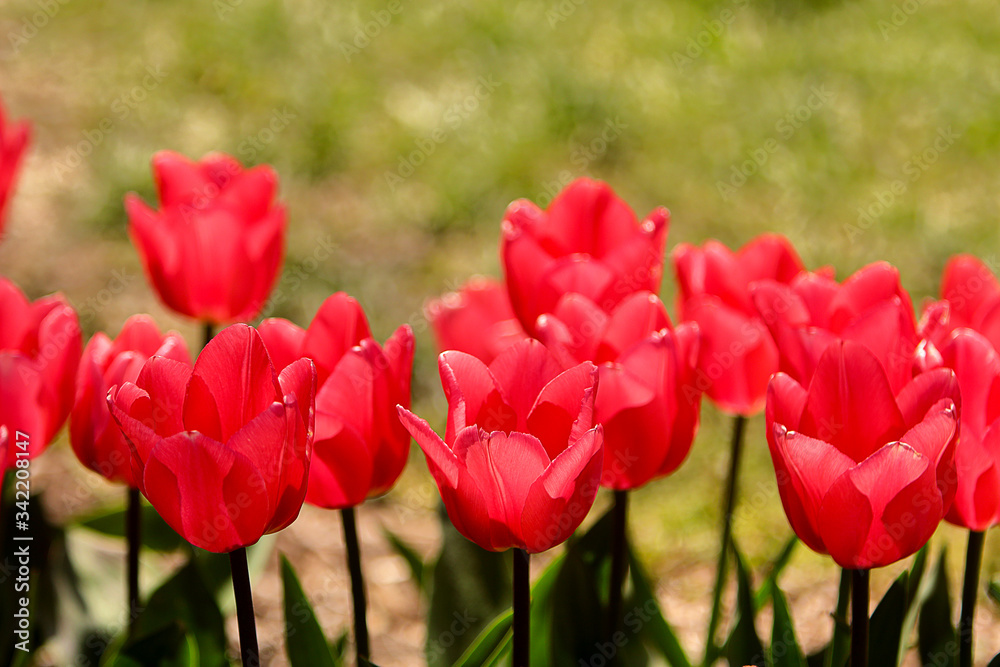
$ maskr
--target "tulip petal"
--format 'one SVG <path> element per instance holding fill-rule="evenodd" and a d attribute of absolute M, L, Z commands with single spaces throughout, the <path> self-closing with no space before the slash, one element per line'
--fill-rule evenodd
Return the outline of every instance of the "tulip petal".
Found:
<path fill-rule="evenodd" d="M 983 317 L 988 311 L 993 309 L 1000 295 L 1000 283 L 986 265 L 976 257 L 965 254 L 953 256 L 947 263 L 943 273 L 941 285 L 941 297 L 950 303 L 951 326 L 978 328 Z"/>
<path fill-rule="evenodd" d="M 308 486 L 304 500 L 311 505 L 329 509 L 337 509 L 356 506 L 365 500 L 369 490 L 373 471 L 373 458 L 363 438 L 349 424 L 342 424 L 330 437 L 316 441 L 308 471 Z"/>
<path fill-rule="evenodd" d="M 131 383 L 127 383 L 119 387 L 113 387 L 109 390 L 106 401 L 112 416 L 120 429 L 123 436 L 130 449 L 131 468 L 133 477 L 139 488 L 143 492 L 143 471 L 151 452 L 164 437 L 154 431 L 153 406 L 149 396 L 144 390 Z"/>
<path fill-rule="evenodd" d="M 942 400 L 947 399 L 956 407 L 957 414 L 963 414 L 962 407 L 963 396 L 955 373 L 949 368 L 938 368 L 916 375 L 898 394 L 896 400 L 905 424 L 913 425 L 923 420 L 930 410 Z"/>
<path fill-rule="evenodd" d="M 885 369 L 890 386 L 894 392 L 898 392 L 911 377 L 914 357 L 917 345 L 919 341 L 915 331 L 913 315 L 908 300 L 905 304 L 897 295 L 870 307 L 845 326 L 840 333 L 841 338 L 861 343 L 874 353 Z"/>
<path fill-rule="evenodd" d="M 892 443 L 883 447 L 833 483 L 820 508 L 818 527 L 824 543 L 834 560 L 844 568 L 861 569 L 888 565 L 917 551 L 932 535 L 943 513 L 940 495 L 936 487 L 934 469 L 931 461 L 903 443 Z"/>
<path fill-rule="evenodd" d="M 963 432 L 970 431 L 981 436 L 1000 415 L 1000 357 L 987 339 L 973 330 L 963 328 L 955 331 L 947 342 L 939 348 L 943 364 L 954 371 L 960 389 Z"/>
<path fill-rule="evenodd" d="M 306 331 L 300 327 L 287 320 L 280 318 L 269 318 L 262 321 L 258 328 L 258 332 L 266 347 L 276 371 L 280 371 L 296 360 L 302 357 Z"/>
<path fill-rule="evenodd" d="M 749 282 L 764 279 L 772 279 L 787 284 L 804 269 L 802 262 L 789 240 L 779 234 L 762 234 L 745 244 L 736 254 L 745 279 Z"/>
<path fill-rule="evenodd" d="M 490 371 L 483 363 L 473 356 L 458 351 L 446 351 L 439 356 L 439 371 L 449 408 L 445 441 L 452 444 L 458 432 L 470 425 L 477 424 L 483 428 L 508 431 L 516 428 L 517 416 L 511 407 L 504 403 L 494 378 Z M 505 351 L 503 355 L 511 354 L 512 348 Z"/>
<path fill-rule="evenodd" d="M 586 432 L 551 462 L 542 474 L 532 483 L 525 500 L 521 521 L 520 530 L 525 548 L 531 553 L 541 552 L 565 541 L 581 523 L 591 508 L 600 485 L 601 470 L 603 465 L 602 430 L 599 426 Z"/>
<path fill-rule="evenodd" d="M 547 211 L 546 226 L 538 230 L 539 236 L 559 248 L 562 254 L 584 253 L 600 258 L 603 253 L 626 242 L 638 232 L 639 224 L 634 212 L 606 183 L 580 177 L 568 185 L 553 199 Z"/>
<path fill-rule="evenodd" d="M 504 403 L 512 408 L 516 417 L 516 426 L 512 429 L 494 427 L 477 418 L 475 423 L 481 428 L 488 430 L 526 430 L 528 417 L 537 398 L 544 387 L 563 370 L 547 349 L 538 340 L 529 340 L 514 345 L 494 360 L 489 367 L 489 372 L 493 377 Z"/>
<path fill-rule="evenodd" d="M 596 367 L 588 362 L 584 362 L 558 375 L 543 387 L 529 413 L 526 423 L 527 432 L 539 439 L 551 460 L 559 455 L 565 448 L 593 426 L 593 412 L 596 377 Z"/>
<path fill-rule="evenodd" d="M 905 426 L 881 363 L 865 346 L 848 340 L 830 346 L 821 358 L 809 387 L 807 403 L 800 425 L 802 433 L 830 443 L 857 462 L 865 460 L 886 443 L 896 440 L 904 432 Z"/>
<path fill-rule="evenodd" d="M 608 320 L 597 355 L 593 360 L 597 363 L 604 361 L 614 361 L 627 350 L 652 334 L 666 328 L 671 324 L 664 305 L 656 295 L 650 292 L 636 292 L 623 300 L 615 309 Z"/>
<path fill-rule="evenodd" d="M 338 292 L 327 298 L 319 308 L 306 333 L 302 355 L 313 359 L 316 364 L 318 373 L 317 380 L 318 386 L 322 386 L 344 354 L 363 340 L 372 336 L 363 309 L 356 300 L 342 292 Z"/>
<path fill-rule="evenodd" d="M 264 533 L 271 510 L 263 477 L 246 457 L 199 433 L 182 432 L 162 441 L 152 451 L 146 464 L 143 478 L 145 495 L 169 525 L 195 546 L 218 553 L 228 552 L 257 542 Z"/>

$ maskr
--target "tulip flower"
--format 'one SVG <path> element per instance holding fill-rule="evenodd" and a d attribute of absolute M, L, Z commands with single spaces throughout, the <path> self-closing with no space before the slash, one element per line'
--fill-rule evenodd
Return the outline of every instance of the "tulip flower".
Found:
<path fill-rule="evenodd" d="M 825 272 L 803 272 L 786 284 L 768 280 L 756 282 L 752 289 L 755 306 L 777 343 L 781 370 L 806 386 L 826 348 L 837 340 L 850 340 L 864 344 L 875 354 L 884 368 L 893 391 L 899 391 L 911 378 L 915 352 L 919 341 L 911 299 L 901 285 L 898 270 L 887 262 L 876 262 L 861 269 L 840 284 Z"/>
<path fill-rule="evenodd" d="M 4 228 L 6 206 L 14 187 L 21 162 L 30 138 L 30 125 L 26 122 L 10 122 L 7 118 L 2 103 L 0 103 L 0 236 L 2 236 Z"/>
<path fill-rule="evenodd" d="M 527 333 L 534 335 L 537 317 L 552 311 L 563 294 L 572 292 L 582 294 L 607 312 L 634 291 L 659 292 L 669 216 L 667 209 L 658 207 L 640 223 L 631 208 L 603 182 L 581 178 L 574 181 L 555 197 L 547 209 L 543 211 L 527 200 L 514 201 L 507 210 L 502 226 L 501 257 L 508 291 L 513 309 Z"/>
<path fill-rule="evenodd" d="M 763 407 L 769 378 L 778 368 L 778 349 L 752 302 L 750 288 L 754 282 L 769 279 L 786 285 L 803 270 L 801 261 L 789 241 L 779 235 L 765 234 L 751 241 L 735 252 L 716 241 L 709 241 L 701 248 L 687 244 L 677 245 L 672 254 L 678 281 L 678 310 L 682 321 L 696 321 L 701 332 L 697 385 L 723 410 L 745 416 L 753 415 Z"/>
<path fill-rule="evenodd" d="M 540 316 L 537 327 L 540 339 L 566 368 L 588 360 L 597 365 L 600 388 L 595 401 L 595 423 L 603 424 L 605 453 L 602 484 L 617 491 L 638 488 L 651 480 L 671 473 L 682 463 L 690 449 L 699 420 L 701 393 L 694 388 L 694 374 L 698 353 L 698 326 L 688 322 L 673 330 L 663 302 L 651 292 L 638 292 L 626 298 L 610 313 L 605 313 L 587 298 L 577 294 L 565 295 L 551 314 Z"/>
<path fill-rule="evenodd" d="M 325 300 L 306 331 L 285 319 L 273 318 L 260 323 L 260 334 L 277 368 L 283 368 L 301 357 L 311 358 L 317 367 L 316 432 L 306 503 L 326 508 L 343 508 L 356 506 L 368 498 L 382 495 L 392 488 L 405 466 L 411 440 L 397 417 L 395 407 L 398 403 L 408 407 L 410 400 L 410 379 L 414 348 L 413 334 L 409 326 L 403 324 L 381 347 L 372 337 L 365 314 L 357 301 L 343 293 L 337 293 Z"/>
<path fill-rule="evenodd" d="M 70 417 L 70 441 L 74 451 L 83 465 L 110 480 L 124 483 L 131 487 L 139 486 L 133 476 L 129 447 L 108 409 L 106 397 L 110 388 L 128 382 L 135 383 L 144 364 L 152 356 L 162 356 L 190 366 L 191 362 L 186 343 L 177 332 L 161 333 L 149 315 L 135 315 L 127 320 L 117 338 L 113 340 L 101 331 L 95 334 L 84 350 L 77 374 L 75 402 Z"/>
<path fill-rule="evenodd" d="M 165 305 L 180 314 L 212 324 L 249 320 L 259 313 L 267 300 L 278 276 L 283 257 L 286 209 L 274 201 L 278 178 L 269 166 L 263 165 L 245 170 L 233 157 L 212 153 L 197 163 L 173 152 L 164 151 L 156 154 L 152 162 L 160 203 L 159 211 L 152 209 L 135 194 L 129 194 L 125 200 L 130 236 L 140 253 L 148 279 Z"/>
<path fill-rule="evenodd" d="M 528 337 L 512 309 L 504 284 L 494 280 L 483 278 L 474 278 L 456 292 L 451 292 L 428 303 L 425 309 L 425 314 L 432 327 L 440 351 L 455 350 L 465 352 L 488 364 L 502 351 Z"/>
<path fill-rule="evenodd" d="M 518 343 L 498 356 L 489 367 L 471 355 L 453 351 L 440 354 L 439 369 L 449 407 L 445 439 L 438 436 L 427 423 L 401 406 L 402 421 L 424 452 L 452 523 L 463 535 L 485 549 L 499 552 L 513 547 L 533 553 L 544 551 L 566 540 L 585 517 L 599 488 L 603 455 L 601 427 L 593 427 L 593 407 L 596 384 L 595 366 L 587 361 L 565 371 L 537 340 Z"/>
<path fill-rule="evenodd" d="M 365 314 L 357 301 L 343 293 L 335 293 L 324 302 L 306 331 L 283 318 L 266 319 L 260 326 L 260 334 L 279 369 L 302 357 L 312 358 L 317 367 L 316 432 L 306 502 L 319 507 L 341 510 L 351 579 L 357 654 L 366 660 L 369 656 L 366 605 L 354 508 L 368 498 L 384 494 L 394 486 L 408 459 L 410 438 L 397 417 L 395 405 L 410 405 L 410 380 L 414 349 L 413 333 L 409 326 L 403 324 L 381 347 L 372 337 Z"/>
<path fill-rule="evenodd" d="M 246 325 L 234 325 L 220 332 L 204 349 L 193 366 L 157 355 L 146 361 L 135 382 L 126 382 L 109 390 L 108 404 L 129 445 L 134 475 L 140 490 L 169 525 L 194 546 L 218 553 L 229 552 L 256 543 L 263 535 L 281 530 L 296 519 L 305 496 L 313 438 L 316 371 L 310 359 L 300 359 L 277 373 L 256 330 Z"/>
<path fill-rule="evenodd" d="M 81 354 L 82 340 L 77 315 L 61 294 L 54 294 L 32 302 L 9 280 L 0 276 L 0 424 L 7 426 L 9 434 L 20 431 L 29 435 L 29 458 L 36 456 L 46 448 L 66 420 L 73 403 L 74 381 Z M 14 463 L 13 448 L 8 448 L 8 455 L 0 461 L 0 474 Z"/>
<path fill-rule="evenodd" d="M 769 385 L 766 415 L 767 435 L 784 510 L 797 536 L 816 552 L 830 555 L 843 568 L 864 569 L 889 565 L 915 552 L 928 541 L 955 497 L 955 450 L 961 399 L 956 375 L 946 367 L 921 373 L 895 393 L 881 361 L 865 346 L 852 341 L 839 341 L 827 347 L 820 359 L 807 389 L 785 373 L 777 373 Z"/>

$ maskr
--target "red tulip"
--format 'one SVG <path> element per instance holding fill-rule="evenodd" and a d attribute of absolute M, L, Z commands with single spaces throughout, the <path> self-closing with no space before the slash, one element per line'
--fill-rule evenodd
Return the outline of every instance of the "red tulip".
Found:
<path fill-rule="evenodd" d="M 134 488 L 139 486 L 133 476 L 129 447 L 117 425 L 113 423 L 106 399 L 109 389 L 127 382 L 135 383 L 144 364 L 153 355 L 169 358 L 189 366 L 191 362 L 186 343 L 177 332 L 161 333 L 149 315 L 134 315 L 127 320 L 117 338 L 112 341 L 103 331 L 95 334 L 84 350 L 77 374 L 75 403 L 70 417 L 70 442 L 80 462 L 109 480 L 122 482 Z"/>
<path fill-rule="evenodd" d="M 595 421 L 603 425 L 605 454 L 602 485 L 618 490 L 636 488 L 655 478 L 670 474 L 682 463 L 690 449 L 699 420 L 701 393 L 694 387 L 694 373 L 697 359 L 698 327 L 690 322 L 672 330 L 666 310 L 658 297 L 648 292 L 639 292 L 625 299 L 608 315 L 585 297 L 575 294 L 565 295 L 552 314 L 540 316 L 538 326 L 539 336 L 566 368 L 586 360 L 597 364 L 600 388 L 595 400 Z"/>
<path fill-rule="evenodd" d="M 874 353 L 885 369 L 893 391 L 898 391 L 911 379 L 915 351 L 919 341 L 911 299 L 901 285 L 897 269 L 886 262 L 878 262 L 860 269 L 840 285 L 828 274 L 803 272 L 787 284 L 762 280 L 752 287 L 754 301 L 761 316 L 770 329 L 779 350 L 781 370 L 804 385 L 808 383 L 825 349 L 836 340 L 849 340 L 862 343 Z"/>
<path fill-rule="evenodd" d="M 599 488 L 603 454 L 601 426 L 593 427 L 593 402 L 597 382 L 593 364 L 584 363 L 563 372 L 554 358 L 537 340 L 520 342 L 499 355 L 489 367 L 466 353 L 451 351 L 440 354 L 439 368 L 449 407 L 446 434 L 444 441 L 425 422 L 401 406 L 399 410 L 403 423 L 424 451 L 452 523 L 466 537 L 487 550 L 498 551 L 516 547 L 532 553 L 542 552 L 566 540 L 587 515 Z"/>
<path fill-rule="evenodd" d="M 2 103 L 0 103 L 0 237 L 3 233 L 6 206 L 14 187 L 18 170 L 30 137 L 30 125 L 26 122 L 9 122 L 6 117 Z"/>
<path fill-rule="evenodd" d="M 468 353 L 489 364 L 500 352 L 528 337 L 512 309 L 504 284 L 491 279 L 473 278 L 457 292 L 451 292 L 427 304 L 425 314 L 433 329 L 440 351 L 456 350 Z"/>
<path fill-rule="evenodd" d="M 949 260 L 942 275 L 941 298 L 944 303 L 939 303 L 929 315 L 942 321 L 938 323 L 926 322 L 924 334 L 928 335 L 934 343 L 942 343 L 951 331 L 964 327 L 980 332 L 995 348 L 1000 351 L 1000 284 L 987 265 L 972 255 L 956 255 Z M 946 313 L 939 310 L 947 306 Z"/>
<path fill-rule="evenodd" d="M 64 423 L 72 407 L 75 376 L 81 353 L 81 333 L 76 313 L 59 293 L 30 302 L 10 280 L 0 277 L 0 424 L 7 425 L 11 443 L 17 430 L 28 434 L 30 456 L 34 457 L 44 450 Z M 7 458 L 0 461 L 0 473 L 14 463 L 13 447 L 9 447 Z"/>
<path fill-rule="evenodd" d="M 538 316 L 552 311 L 563 294 L 573 292 L 581 294 L 608 311 L 629 295 L 637 291 L 658 292 L 660 284 L 669 216 L 667 209 L 658 207 L 640 224 L 631 208 L 604 183 L 582 178 L 571 183 L 556 197 L 544 212 L 528 200 L 517 200 L 508 207 L 503 224 L 501 255 L 509 294 L 514 311 L 528 333 L 533 335 Z"/>
<path fill-rule="evenodd" d="M 769 386 L 766 415 L 767 434 L 783 506 L 794 531 L 813 551 L 828 553 L 844 568 L 863 569 L 888 565 L 913 553 L 926 543 L 951 505 L 955 494 L 955 445 L 959 422 L 960 394 L 954 372 L 944 368 L 920 374 L 896 393 L 892 389 L 883 364 L 866 346 L 850 341 L 839 341 L 829 346 L 820 358 L 807 389 L 785 373 L 776 373 Z"/>
<path fill-rule="evenodd" d="M 699 326 L 701 337 L 696 384 L 723 410 L 745 415 L 755 414 L 763 407 L 768 380 L 778 369 L 778 349 L 751 301 L 750 287 L 754 282 L 768 279 L 787 284 L 803 270 L 801 261 L 788 240 L 778 235 L 767 234 L 750 241 L 735 253 L 717 241 L 708 241 L 702 249 L 685 243 L 678 245 L 672 254 L 678 281 L 678 308 L 681 321 L 695 321 Z"/>
<path fill-rule="evenodd" d="M 222 554 L 257 542 L 262 535 L 280 530 L 296 519 L 305 496 L 313 438 L 316 369 L 309 359 L 298 360 L 277 374 L 257 331 L 246 325 L 234 325 L 220 332 L 202 351 L 194 366 L 156 355 L 144 364 L 135 383 L 126 382 L 109 390 L 108 404 L 131 449 L 132 470 L 139 489 L 169 525 L 193 545 Z"/>
<path fill-rule="evenodd" d="M 262 309 L 276 281 L 283 257 L 286 208 L 274 202 L 278 179 L 270 166 L 262 165 L 246 170 L 232 157 L 220 154 L 210 154 L 197 163 L 175 153 L 164 151 L 154 155 L 153 165 L 160 202 L 159 212 L 152 209 L 133 193 L 125 198 L 130 234 L 141 255 L 148 278 L 164 304 L 178 313 L 207 322 L 220 323 L 250 320 Z"/>
<path fill-rule="evenodd" d="M 408 325 L 402 325 L 381 347 L 372 337 L 363 311 L 357 301 L 342 293 L 336 293 L 324 302 L 306 331 L 283 319 L 267 319 L 260 325 L 260 334 L 279 369 L 302 357 L 311 358 L 317 366 L 316 433 L 306 503 L 326 508 L 344 508 L 358 505 L 368 498 L 384 494 L 395 484 L 407 461 L 411 439 L 397 417 L 395 406 L 410 404 L 410 379 L 414 349 L 413 333 Z"/>

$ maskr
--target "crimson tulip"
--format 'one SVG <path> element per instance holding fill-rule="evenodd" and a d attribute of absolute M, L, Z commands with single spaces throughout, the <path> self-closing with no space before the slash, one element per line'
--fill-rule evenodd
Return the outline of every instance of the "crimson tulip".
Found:
<path fill-rule="evenodd" d="M 326 508 L 345 508 L 360 504 L 367 498 L 384 494 L 395 484 L 408 459 L 410 438 L 396 415 L 395 406 L 410 404 L 410 379 L 414 349 L 413 333 L 409 326 L 403 324 L 381 347 L 372 337 L 365 314 L 357 301 L 343 293 L 337 293 L 325 300 L 306 331 L 284 319 L 274 318 L 266 320 L 260 325 L 260 333 L 277 367 L 282 368 L 303 356 L 312 359 L 317 367 L 316 432 L 306 503 Z"/>
<path fill-rule="evenodd" d="M 133 488 L 139 486 L 133 476 L 128 445 L 108 410 L 106 397 L 110 387 L 128 382 L 135 383 L 144 364 L 151 356 L 162 356 L 191 366 L 191 361 L 185 341 L 176 331 L 162 334 L 149 315 L 134 315 L 127 320 L 117 338 L 113 340 L 102 332 L 95 333 L 84 350 L 77 374 L 75 401 L 70 417 L 70 442 L 80 462 L 109 480 L 124 483 Z"/>
<path fill-rule="evenodd" d="M 109 390 L 107 402 L 129 445 L 134 476 L 139 489 L 169 525 L 193 545 L 222 554 L 256 543 L 263 535 L 283 529 L 297 517 L 305 495 L 313 440 L 316 369 L 309 359 L 299 359 L 277 373 L 257 330 L 241 323 L 224 329 L 205 346 L 194 366 L 157 355 L 146 361 L 135 382 L 126 382 Z"/>
<path fill-rule="evenodd" d="M 0 103 L 0 237 L 3 233 L 6 207 L 14 187 L 21 162 L 30 138 L 30 126 L 26 121 L 16 122 L 8 122 L 2 103 Z"/>
<path fill-rule="evenodd" d="M 148 279 L 165 305 L 180 314 L 214 324 L 249 320 L 259 313 L 267 300 L 278 276 L 283 257 L 286 209 L 274 201 L 278 178 L 270 166 L 263 165 L 245 170 L 234 158 L 221 154 L 209 154 L 198 163 L 176 153 L 161 151 L 152 160 L 160 204 L 159 210 L 152 209 L 135 194 L 129 194 L 125 200 L 130 235 L 140 253 Z"/>
<path fill-rule="evenodd" d="M 699 420 L 701 393 L 694 388 L 694 374 L 698 353 L 698 327 L 690 322 L 673 329 L 663 303 L 651 292 L 638 292 L 626 298 L 610 313 L 605 313 L 587 298 L 576 294 L 565 295 L 552 313 L 539 318 L 538 335 L 566 368 L 587 360 L 597 364 L 600 388 L 595 401 L 595 422 L 603 424 L 605 453 L 602 484 L 617 491 L 636 488 L 655 478 L 670 474 L 682 463 L 690 449 Z"/>
<path fill-rule="evenodd" d="M 485 278 L 473 278 L 456 292 L 451 292 L 428 303 L 425 309 L 425 314 L 432 327 L 440 351 L 456 350 L 468 353 L 488 364 L 500 353 L 518 341 L 525 339 L 527 335 L 513 311 L 505 286 L 497 281 Z"/>
<path fill-rule="evenodd" d="M 587 515 L 599 488 L 603 457 L 603 436 L 601 426 L 593 426 L 593 407 L 597 380 L 594 365 L 586 361 L 564 372 L 550 352 L 536 340 L 521 341 L 499 355 L 488 367 L 471 355 L 451 350 L 439 356 L 439 371 L 449 406 L 445 439 L 440 438 L 425 421 L 400 406 L 402 421 L 424 452 L 451 521 L 461 534 L 485 549 L 499 552 L 513 547 L 532 553 L 542 552 L 566 540 Z"/>
<path fill-rule="evenodd" d="M 0 275 L 0 424 L 6 425 L 12 442 L 16 431 L 29 434 L 29 458 L 37 455 L 45 449 L 65 422 L 73 403 L 75 375 L 80 358 L 82 345 L 80 327 L 76 313 L 61 294 L 50 295 L 32 302 L 10 281 Z M 6 458 L 0 461 L 0 473 L 13 464 L 15 456 L 11 447 Z"/>
<path fill-rule="evenodd" d="M 801 260 L 788 240 L 778 235 L 766 234 L 752 240 L 735 252 L 716 241 L 709 241 L 701 248 L 688 244 L 678 244 L 672 255 L 678 282 L 678 310 L 682 321 L 696 321 L 701 332 L 696 384 L 723 410 L 746 416 L 756 413 L 763 407 L 768 380 L 778 369 L 778 350 L 764 322 L 759 316 L 751 299 L 750 286 L 756 281 L 768 279 L 787 284 L 803 270 Z"/>
<path fill-rule="evenodd" d="M 976 257 L 969 255 L 957 255 L 949 260 L 944 270 L 941 285 L 941 299 L 947 302 L 947 316 L 945 325 L 934 330 L 938 336 L 943 336 L 956 328 L 965 327 L 979 332 L 993 345 L 994 349 L 1000 350 L 1000 283 L 988 266 Z"/>
<path fill-rule="evenodd" d="M 861 269 L 839 284 L 826 272 L 802 272 L 786 284 L 767 280 L 756 282 L 752 288 L 754 303 L 777 343 L 781 370 L 804 385 L 808 383 L 826 347 L 838 340 L 850 340 L 864 344 L 875 354 L 885 369 L 893 392 L 901 389 L 911 378 L 915 352 L 919 341 L 911 299 L 901 284 L 898 269 L 885 262 L 876 262 Z"/>
<path fill-rule="evenodd" d="M 919 374 L 898 391 L 894 391 L 882 362 L 867 346 L 851 341 L 838 341 L 828 346 L 821 356 L 807 388 L 785 373 L 777 373 L 769 384 L 766 413 L 767 437 L 777 476 L 780 495 L 789 522 L 800 539 L 816 552 L 830 554 L 841 567 L 858 570 L 887 565 L 914 553 L 928 541 L 955 498 L 955 454 L 961 399 L 955 374 L 945 367 Z"/>
<path fill-rule="evenodd" d="M 544 212 L 528 200 L 516 200 L 507 209 L 502 227 L 501 256 L 508 291 L 513 309 L 526 331 L 533 336 L 538 316 L 552 311 L 564 293 L 580 293 L 608 312 L 628 295 L 638 291 L 659 291 L 670 212 L 662 207 L 655 209 L 640 223 L 632 209 L 603 182 L 580 178 L 571 183 L 555 197 Z"/>

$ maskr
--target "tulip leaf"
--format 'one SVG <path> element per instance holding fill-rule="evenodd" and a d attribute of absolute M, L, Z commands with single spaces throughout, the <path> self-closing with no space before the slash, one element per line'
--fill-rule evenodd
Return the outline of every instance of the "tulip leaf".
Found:
<path fill-rule="evenodd" d="M 552 592 L 560 570 L 564 561 L 564 555 L 560 556 L 550 563 L 538 578 L 531 591 L 530 633 L 531 637 L 530 646 L 531 664 L 542 665 L 547 663 L 551 654 L 551 635 L 550 631 L 554 604 Z"/>
<path fill-rule="evenodd" d="M 549 657 L 542 663 L 556 667 L 578 667 L 580 660 L 586 665 L 594 656 L 606 660 L 610 656 L 600 654 L 610 651 L 617 652 L 616 648 L 606 648 L 602 644 L 606 631 L 603 595 L 607 591 L 609 564 L 606 547 L 611 543 L 611 517 L 609 512 L 581 536 L 575 536 L 570 539 L 552 591 L 553 603 Z"/>
<path fill-rule="evenodd" d="M 118 654 L 107 659 L 106 664 L 110 667 L 199 667 L 203 664 L 200 660 L 197 641 L 189 635 L 181 621 L 176 621 L 165 625 L 153 632 L 128 643 Z"/>
<path fill-rule="evenodd" d="M 773 620 L 771 645 L 769 650 L 773 667 L 808 667 L 805 658 L 796 638 L 794 627 L 787 601 L 782 591 L 775 584 L 771 589 L 771 596 L 773 608 Z"/>
<path fill-rule="evenodd" d="M 449 666 L 457 660 L 494 617 L 511 606 L 512 570 L 510 555 L 486 551 L 465 538 L 443 517 L 443 545 L 430 578 L 430 596 L 426 650 L 428 665 L 432 667 Z"/>
<path fill-rule="evenodd" d="M 337 667 L 340 663 L 333 655 L 307 596 L 303 592 L 300 582 L 287 558 L 283 554 L 280 559 L 284 596 L 284 608 L 286 649 L 291 667 Z"/>
<path fill-rule="evenodd" d="M 383 534 L 395 552 L 405 560 L 410 570 L 413 579 L 421 591 L 426 591 L 425 572 L 425 565 L 420 555 L 399 537 L 387 529 L 383 529 Z"/>
<path fill-rule="evenodd" d="M 833 614 L 833 635 L 829 644 L 819 653 L 815 657 L 822 656 L 822 666 L 827 667 L 844 667 L 848 662 L 850 646 L 850 625 L 848 619 L 848 610 L 850 605 L 851 587 L 851 571 L 842 568 L 838 592 L 838 596 L 836 608 Z M 809 664 L 813 665 L 814 656 L 810 656 Z"/>
<path fill-rule="evenodd" d="M 690 667 L 690 663 L 673 630 L 664 616 L 652 588 L 638 559 L 630 547 L 629 552 L 629 565 L 634 595 L 632 607 L 627 611 L 623 620 L 625 628 L 642 633 L 652 646 L 656 648 L 672 667 Z"/>
<path fill-rule="evenodd" d="M 161 552 L 171 552 L 182 548 L 187 542 L 165 522 L 151 505 L 143 503 L 141 511 L 141 540 L 144 547 Z M 77 525 L 86 529 L 112 537 L 125 539 L 125 532 L 126 510 L 122 509 L 109 510 L 77 521 Z"/>
<path fill-rule="evenodd" d="M 1000 607 L 1000 583 L 996 582 L 990 582 L 987 593 L 989 598 L 991 599 L 993 603 Z"/>
<path fill-rule="evenodd" d="M 513 615 L 512 610 L 508 609 L 496 617 L 479 635 L 458 660 L 454 663 L 453 667 L 478 667 L 495 664 L 496 660 L 502 655 L 512 639 L 512 627 Z"/>
<path fill-rule="evenodd" d="M 792 555 L 795 547 L 798 543 L 798 538 L 793 534 L 790 539 L 786 542 L 782 549 L 772 563 L 767 576 L 755 596 L 755 607 L 759 610 L 768 600 L 772 598 L 772 589 L 776 588 L 776 583 L 779 576 L 790 561 Z"/>
<path fill-rule="evenodd" d="M 957 664 L 956 654 L 957 638 L 951 619 L 951 603 L 948 588 L 946 565 L 946 551 L 943 550 L 935 568 L 930 574 L 928 594 L 920 605 L 918 627 L 919 651 L 922 664 L 931 664 L 941 667 L 945 667 Z"/>
<path fill-rule="evenodd" d="M 908 592 L 909 572 L 903 572 L 896 579 L 877 606 L 870 619 L 869 634 L 871 638 L 869 645 L 869 663 L 873 665 L 883 665 L 888 666 L 897 664 L 905 618 L 909 607 Z"/>
<path fill-rule="evenodd" d="M 743 558 L 734 541 L 732 545 L 736 563 L 737 577 L 737 614 L 736 621 L 723 649 L 723 653 L 727 658 L 730 665 L 765 665 L 765 651 L 756 631 L 754 622 L 755 612 L 752 583 Z"/>
<path fill-rule="evenodd" d="M 988 663 L 987 667 L 1000 667 L 1000 653 L 999 653 Z"/>
<path fill-rule="evenodd" d="M 134 637 L 125 643 L 120 652 L 121 657 L 139 655 L 135 646 L 155 645 L 163 647 L 170 637 L 184 643 L 194 642 L 197 651 L 199 667 L 228 667 L 224 621 L 212 591 L 205 581 L 196 562 L 191 560 L 154 592 L 136 620 Z M 171 634 L 171 626 L 177 626 L 177 633 Z"/>

